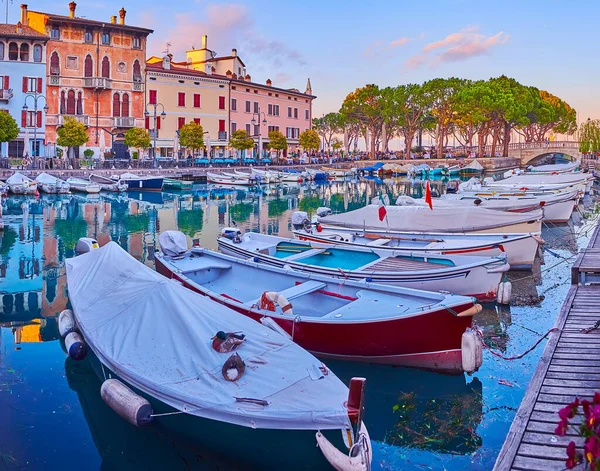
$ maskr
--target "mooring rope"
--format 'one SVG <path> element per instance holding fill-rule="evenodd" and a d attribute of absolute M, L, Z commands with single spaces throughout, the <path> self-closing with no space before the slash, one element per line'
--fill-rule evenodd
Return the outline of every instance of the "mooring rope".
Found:
<path fill-rule="evenodd" d="M 556 326 L 547 332 L 537 340 L 535 344 L 530 348 L 521 354 L 516 356 L 506 357 L 496 352 L 489 346 L 485 342 L 483 337 L 483 333 L 478 329 L 477 330 L 478 335 L 480 338 L 484 347 L 490 351 L 490 353 L 504 360 L 510 361 L 520 359 L 526 355 L 531 352 L 541 343 L 544 338 L 548 337 L 549 334 L 556 331 L 561 331 Z"/>

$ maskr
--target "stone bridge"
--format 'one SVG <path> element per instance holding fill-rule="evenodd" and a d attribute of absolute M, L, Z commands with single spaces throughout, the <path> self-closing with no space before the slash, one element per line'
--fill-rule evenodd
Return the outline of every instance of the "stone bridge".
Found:
<path fill-rule="evenodd" d="M 530 143 L 509 143 L 508 156 L 519 158 L 521 162 L 521 166 L 525 166 L 542 160 L 554 154 L 561 154 L 568 158 L 575 159 L 581 159 L 582 155 L 579 149 L 579 142 L 575 141 L 550 141 L 552 142 Z M 496 146 L 496 154 L 499 156 L 502 152 L 502 146 Z M 485 147 L 486 156 L 491 153 L 491 145 Z M 473 151 L 478 151 L 474 147 Z"/>

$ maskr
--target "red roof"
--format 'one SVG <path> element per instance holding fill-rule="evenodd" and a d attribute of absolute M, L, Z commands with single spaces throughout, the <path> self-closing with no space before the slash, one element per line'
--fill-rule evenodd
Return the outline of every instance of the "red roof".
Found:
<path fill-rule="evenodd" d="M 154 64 L 146 64 L 146 68 L 148 71 L 152 71 L 171 72 L 180 74 L 198 77 L 223 79 L 224 80 L 229 80 L 228 77 L 216 74 L 207 74 L 201 71 L 171 65 L 170 69 L 164 69 L 162 63 L 163 62 L 158 62 Z"/>
<path fill-rule="evenodd" d="M 49 39 L 49 37 L 39 32 L 28 26 L 21 26 L 19 33 L 17 30 L 17 24 L 0 24 L 0 36 L 7 38 L 24 38 L 45 39 Z"/>
<path fill-rule="evenodd" d="M 29 12 L 47 16 L 50 22 L 78 24 L 84 26 L 92 26 L 100 28 L 100 27 L 116 29 L 127 31 L 140 33 L 148 35 L 154 32 L 152 29 L 143 28 L 126 24 L 114 23 L 107 21 L 89 20 L 91 19 L 77 17 L 71 18 L 70 16 L 60 15 L 30 10 Z"/>

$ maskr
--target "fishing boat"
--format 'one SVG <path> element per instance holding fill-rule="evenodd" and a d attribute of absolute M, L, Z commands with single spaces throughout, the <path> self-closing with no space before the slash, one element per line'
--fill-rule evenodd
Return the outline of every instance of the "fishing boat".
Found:
<path fill-rule="evenodd" d="M 43 172 L 36 177 L 37 186 L 40 191 L 49 194 L 66 194 L 70 193 L 70 184 L 67 182 L 47 173 Z"/>
<path fill-rule="evenodd" d="M 443 165 L 438 165 L 438 166 L 429 170 L 429 176 L 444 176 L 449 175 L 449 171 L 447 166 Z"/>
<path fill-rule="evenodd" d="M 419 164 L 421 165 L 413 166 L 408 172 L 408 176 L 412 178 L 419 178 L 426 179 L 430 170 L 431 169 L 429 165 L 425 164 Z"/>
<path fill-rule="evenodd" d="M 306 242 L 274 236 L 249 232 L 243 235 L 237 228 L 225 228 L 218 240 L 218 248 L 224 254 L 253 260 L 262 264 L 279 267 L 290 267 L 295 270 L 350 280 L 365 281 L 396 286 L 465 295 L 474 297 L 481 301 L 490 301 L 496 299 L 498 287 L 504 273 L 510 269 L 505 253 L 494 258 L 459 255 L 443 255 L 439 254 L 415 255 L 408 251 L 388 251 L 370 247 L 353 248 L 348 246 Z"/>
<path fill-rule="evenodd" d="M 357 172 L 357 168 L 347 169 L 328 167 L 321 167 L 321 172 L 327 173 L 331 176 L 338 178 L 343 178 L 350 177 L 354 176 Z M 385 171 L 385 164 L 383 167 Z"/>
<path fill-rule="evenodd" d="M 120 180 L 116 181 L 110 178 L 106 177 L 96 174 L 90 174 L 90 181 L 99 185 L 102 191 L 113 192 L 123 192 L 127 191 L 128 187 L 127 183 Z"/>
<path fill-rule="evenodd" d="M 472 323 L 472 316 L 481 308 L 468 297 L 389 286 L 362 281 L 344 280 L 267 265 L 214 252 L 198 247 L 186 251 L 182 243 L 174 252 L 169 240 L 178 237 L 173 231 L 166 231 L 159 239 L 163 253 L 157 253 L 155 259 L 157 272 L 179 281 L 185 286 L 260 322 L 274 323 L 301 346 L 320 357 L 362 362 L 419 367 L 457 373 L 463 372 L 462 361 L 461 339 Z"/>
<path fill-rule="evenodd" d="M 474 160 L 468 164 L 459 168 L 458 173 L 459 175 L 464 176 L 475 175 L 479 175 L 483 173 L 484 169 L 482 165 L 478 161 Z"/>
<path fill-rule="evenodd" d="M 515 175 L 499 180 L 494 180 L 490 178 L 484 179 L 484 185 L 491 188 L 508 188 L 526 190 L 561 190 L 568 191 L 572 187 L 580 191 L 588 193 L 591 187 L 594 178 L 592 174 L 580 173 L 546 174 L 527 174 Z"/>
<path fill-rule="evenodd" d="M 382 169 L 385 163 L 381 162 L 376 162 L 374 165 L 368 166 L 358 169 L 358 171 L 364 174 L 368 174 L 371 175 L 379 173 Z"/>
<path fill-rule="evenodd" d="M 67 180 L 69 184 L 72 191 L 75 191 L 90 194 L 98 194 L 101 190 L 100 185 L 89 180 L 84 179 L 82 178 L 72 177 Z"/>
<path fill-rule="evenodd" d="M 535 166 L 529 166 L 525 169 L 527 173 L 544 174 L 552 174 L 552 175 L 564 173 L 570 173 L 578 171 L 580 167 L 580 161 L 574 161 L 574 162 L 558 164 L 545 165 Z"/>
<path fill-rule="evenodd" d="M 237 186 L 252 186 L 255 182 L 250 178 L 238 177 L 210 172 L 207 172 L 207 182 L 220 185 Z"/>
<path fill-rule="evenodd" d="M 421 206 L 385 206 L 385 218 L 380 218 L 381 205 L 368 205 L 349 212 L 326 216 L 318 219 L 319 224 L 326 229 L 336 229 L 340 228 L 419 233 L 419 232 L 482 233 L 525 233 L 541 231 L 542 211 L 538 210 L 521 214 L 495 211 L 476 207 L 436 208 L 431 211 L 429 207 Z"/>
<path fill-rule="evenodd" d="M 356 230 L 341 228 L 336 230 L 324 229 L 316 223 L 309 221 L 305 212 L 297 211 L 292 216 L 293 234 L 298 239 L 317 243 L 342 245 L 352 247 L 375 247 L 379 250 L 386 250 L 390 251 L 399 250 L 409 251 L 416 255 L 436 254 L 453 255 L 471 255 L 493 257 L 505 253 L 512 269 L 531 269 L 538 250 L 538 245 L 544 243 L 540 233 L 508 234 L 447 233 L 425 232 L 417 233 L 395 232 L 371 230 Z"/>
<path fill-rule="evenodd" d="M 330 179 L 330 174 L 321 170 L 306 168 L 305 171 L 309 174 L 311 179 L 317 181 L 326 181 Z"/>
<path fill-rule="evenodd" d="M 5 196 L 7 195 L 9 190 L 9 186 L 7 183 L 0 181 L 0 195 Z"/>
<path fill-rule="evenodd" d="M 6 184 L 8 185 L 10 192 L 14 194 L 27 195 L 31 195 L 36 193 L 37 189 L 37 183 L 33 180 L 26 176 L 18 172 L 16 172 L 6 180 Z"/>
<path fill-rule="evenodd" d="M 254 176 L 260 177 L 260 181 L 266 183 L 277 183 L 281 182 L 281 177 L 279 172 L 270 170 L 264 170 L 253 167 L 251 169 L 253 177 Z"/>
<path fill-rule="evenodd" d="M 493 210 L 520 213 L 541 210 L 543 214 L 543 220 L 554 223 L 567 223 L 580 196 L 579 192 L 574 191 L 567 193 L 560 193 L 541 195 L 518 194 L 501 196 L 491 195 L 482 196 L 466 194 L 445 194 L 433 200 L 432 204 L 434 208 L 478 207 Z M 408 196 L 401 196 L 396 200 L 396 205 L 416 205 L 425 206 L 429 204 L 423 199 L 414 199 Z"/>
<path fill-rule="evenodd" d="M 67 282 L 73 311 L 60 313 L 64 320 L 58 326 L 64 334 L 69 329 L 68 317 L 72 315 L 77 332 L 67 334 L 66 342 L 70 356 L 77 358 L 87 347 L 99 362 L 104 380 L 100 393 L 105 402 L 116 412 L 133 425 L 140 426 L 154 420 L 167 427 L 171 421 L 166 416 L 181 414 L 195 419 L 195 431 L 222 452 L 240 454 L 272 442 L 311 469 L 322 467 L 329 461 L 340 469 L 369 470 L 371 455 L 368 433 L 362 421 L 362 388 L 364 380 L 351 380 L 351 391 L 323 364 L 275 328 L 267 327 L 165 278 L 136 260 L 113 241 L 95 250 L 96 240 L 80 239 L 81 245 L 90 245 L 89 252 L 67 260 Z M 344 438 L 355 444 L 352 457 L 340 451 Z"/>
<path fill-rule="evenodd" d="M 116 181 L 120 180 L 128 185 L 128 190 L 135 191 L 162 191 L 164 179 L 163 177 L 145 176 L 140 176 L 130 173 L 125 173 L 112 178 Z"/>
<path fill-rule="evenodd" d="M 192 190 L 193 181 L 178 180 L 180 179 L 163 178 L 163 188 L 167 189 L 178 190 Z"/>
<path fill-rule="evenodd" d="M 285 170 L 279 173 L 282 182 L 293 183 L 301 183 L 305 181 L 310 179 L 310 175 L 308 173 L 292 169 L 283 169 Z"/>
<path fill-rule="evenodd" d="M 458 176 L 460 171 L 460 165 L 454 165 L 448 167 L 448 175 L 451 176 Z"/>

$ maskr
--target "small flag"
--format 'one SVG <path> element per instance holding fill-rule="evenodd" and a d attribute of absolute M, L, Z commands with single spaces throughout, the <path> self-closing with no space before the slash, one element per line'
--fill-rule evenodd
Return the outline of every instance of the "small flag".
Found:
<path fill-rule="evenodd" d="M 433 209 L 432 204 L 432 199 L 430 185 L 429 180 L 428 182 L 427 180 L 426 185 L 425 202 L 428 204 L 431 210 Z"/>
<path fill-rule="evenodd" d="M 382 221 L 386 218 L 387 212 L 387 211 L 384 205 L 382 204 L 381 203 L 378 209 L 378 216 L 380 221 Z"/>

